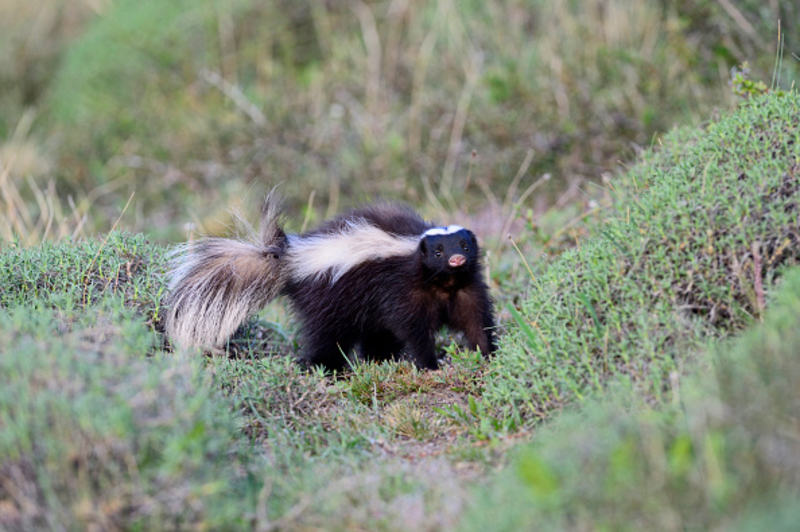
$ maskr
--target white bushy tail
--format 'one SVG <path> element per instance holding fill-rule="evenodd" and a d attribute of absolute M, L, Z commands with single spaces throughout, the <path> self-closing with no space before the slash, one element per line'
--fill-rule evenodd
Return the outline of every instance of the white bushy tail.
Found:
<path fill-rule="evenodd" d="M 249 315 L 265 306 L 279 294 L 284 284 L 284 262 L 282 258 L 286 249 L 287 239 L 280 225 L 281 205 L 279 200 L 270 195 L 262 207 L 259 235 L 241 219 L 241 224 L 247 234 L 247 239 L 205 238 L 182 245 L 174 252 L 171 262 L 169 293 L 166 298 L 165 332 L 173 344 L 209 348 L 222 346 Z"/>

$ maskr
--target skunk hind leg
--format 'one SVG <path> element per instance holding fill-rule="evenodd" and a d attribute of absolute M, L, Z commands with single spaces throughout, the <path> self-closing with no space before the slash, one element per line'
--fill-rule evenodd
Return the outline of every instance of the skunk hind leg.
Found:
<path fill-rule="evenodd" d="M 403 350 L 404 344 L 394 334 L 387 330 L 380 330 L 363 334 L 359 343 L 359 353 L 363 359 L 368 360 L 381 361 L 399 358 Z"/>
<path fill-rule="evenodd" d="M 331 340 L 329 336 L 323 335 L 307 335 L 304 348 L 301 355 L 298 360 L 300 364 L 308 368 L 320 366 L 331 372 L 341 373 L 350 367 L 350 363 L 355 362 L 355 356 L 352 349 L 355 342 L 338 340 L 340 341 Z"/>

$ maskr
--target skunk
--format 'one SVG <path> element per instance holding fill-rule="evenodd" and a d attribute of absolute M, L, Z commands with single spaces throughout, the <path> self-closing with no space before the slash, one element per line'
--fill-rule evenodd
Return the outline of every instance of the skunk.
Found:
<path fill-rule="evenodd" d="M 479 259 L 479 250 L 474 233 L 459 226 L 435 227 L 405 205 L 382 203 L 363 207 L 338 216 L 307 233 L 287 235 L 282 228 L 279 203 L 270 195 L 262 208 L 260 236 L 251 231 L 249 241 L 210 237 L 181 247 L 173 258 L 169 292 L 166 299 L 165 333 L 178 345 L 211 348 L 222 346 L 246 317 L 279 295 L 287 296 L 300 323 L 303 344 L 299 362 L 307 367 L 320 366 L 332 371 L 344 369 L 353 348 L 364 360 L 383 360 L 406 355 L 420 368 L 436 369 L 435 333 L 444 326 L 464 333 L 468 346 L 487 356 L 495 351 L 493 309 Z"/>

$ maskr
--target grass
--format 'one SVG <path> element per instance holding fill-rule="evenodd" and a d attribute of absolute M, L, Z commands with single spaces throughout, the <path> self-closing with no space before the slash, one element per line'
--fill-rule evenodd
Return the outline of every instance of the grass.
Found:
<path fill-rule="evenodd" d="M 237 479 L 236 464 L 242 463 L 235 436 L 236 418 L 214 390 L 197 362 L 161 356 L 145 357 L 154 347 L 155 335 L 130 312 L 119 312 L 120 303 L 112 298 L 92 312 L 65 319 L 66 311 L 19 307 L 0 315 L 1 368 L 0 407 L 0 456 L 0 498 L 3 502 L 0 525 L 4 530 L 118 528 L 169 529 L 194 527 L 201 523 L 214 527 L 243 521 L 242 507 L 231 497 L 224 506 L 217 505 L 242 479 Z"/>
<path fill-rule="evenodd" d="M 653 408 L 620 393 L 559 418 L 537 434 L 534 443 L 516 448 L 509 467 L 479 491 L 461 523 L 461 530 L 485 530 L 488 525 L 497 530 L 546 529 L 572 530 L 601 529 L 626 530 L 656 529 L 663 530 L 710 529 L 751 530 L 755 529 L 790 530 L 796 526 L 796 499 L 799 487 L 797 410 L 800 370 L 796 353 L 800 307 L 800 270 L 790 271 L 771 295 L 764 321 L 738 339 L 717 342 L 703 351 L 704 367 L 695 369 L 688 378 L 681 379 L 670 403 Z"/>
<path fill-rule="evenodd" d="M 791 486 L 793 472 L 771 474 L 770 456 L 781 456 L 787 412 L 774 404 L 788 391 L 792 370 L 783 359 L 728 358 L 726 346 L 715 356 L 703 355 L 705 347 L 768 318 L 775 285 L 795 260 L 797 216 L 794 173 L 798 165 L 797 94 L 757 96 L 700 132 L 677 132 L 620 179 L 611 181 L 615 203 L 596 227 L 586 218 L 577 247 L 546 267 L 534 263 L 530 296 L 509 312 L 501 351 L 489 362 L 444 341 L 448 362 L 439 372 L 419 372 L 407 363 L 361 364 L 339 379 L 301 370 L 290 359 L 296 347 L 293 326 L 254 319 L 233 342 L 228 356 L 182 358 L 166 352 L 157 327 L 166 249 L 139 235 L 115 232 L 104 238 L 2 250 L 0 362 L 3 366 L 0 407 L 0 526 L 11 530 L 53 526 L 118 528 L 441 529 L 470 528 L 502 510 L 499 528 L 530 524 L 532 516 L 558 527 L 682 525 L 690 527 L 727 526 L 766 518 L 756 505 L 733 514 L 752 493 L 765 493 L 764 503 L 791 517 L 773 486 Z M 719 388 L 708 390 L 693 383 L 714 367 Z M 795 308 L 781 299 L 775 316 L 792 317 Z M 797 282 L 787 278 L 781 286 L 788 299 Z M 740 349 L 748 354 L 764 343 L 756 338 Z M 584 405 L 576 414 L 557 416 L 566 406 Z M 717 418 L 714 404 L 731 405 Z M 516 446 L 533 438 L 535 446 Z"/>
<path fill-rule="evenodd" d="M 757 78 L 769 78 L 777 45 L 775 20 L 796 20 L 794 1 L 780 0 L 770 10 L 749 2 L 730 13 L 714 2 L 568 2 L 427 2 L 414 7 L 400 3 L 326 4 L 272 0 L 248 2 L 81 2 L 67 10 L 61 0 L 48 0 L 36 11 L 20 0 L 9 0 L 0 43 L 0 84 L 6 105 L 0 106 L 0 154 L 27 154 L 13 158 L 1 156 L 5 184 L 0 193 L 34 218 L 59 220 L 58 231 L 23 223 L 14 230 L 32 233 L 27 242 L 105 231 L 119 215 L 119 206 L 136 190 L 123 226 L 162 238 L 183 239 L 187 222 L 210 233 L 224 232 L 225 208 L 278 183 L 297 211 L 307 205 L 311 221 L 377 195 L 411 201 L 433 218 L 508 207 L 498 190 L 520 192 L 547 173 L 553 177 L 537 193 L 537 216 L 565 192 L 610 172 L 675 123 L 697 122 L 717 108 L 730 109 L 735 101 L 725 85 L 731 68 L 748 59 Z M 787 89 L 798 70 L 788 53 L 777 72 Z M 792 51 L 797 29 L 785 24 L 786 49 Z M 77 222 L 58 213 L 77 212 Z M 505 238 L 500 229 L 491 227 L 492 235 Z"/>
<path fill-rule="evenodd" d="M 609 182 L 615 198 L 614 206 L 589 238 L 538 274 L 520 308 L 511 311 L 516 324 L 504 338 L 501 351 L 488 369 L 483 396 L 489 405 L 517 424 L 545 419 L 568 403 L 592 401 L 610 386 L 622 384 L 658 402 L 671 394 L 671 374 L 683 374 L 699 344 L 710 338 L 724 337 L 762 319 L 767 295 L 783 268 L 798 261 L 798 175 L 800 171 L 800 100 L 794 92 L 786 97 L 754 98 L 702 131 L 684 130 L 667 137 L 623 177 Z"/>
<path fill-rule="evenodd" d="M 795 2 L 754 3 L 662 2 L 466 2 L 317 4 L 268 0 L 247 3 L 45 2 L 35 10 L 10 0 L 0 10 L 0 123 L 0 272 L 0 529 L 417 529 L 778 528 L 796 523 L 794 339 L 799 280 L 787 272 L 797 258 L 798 95 L 789 89 L 798 69 L 787 53 L 769 88 L 734 73 L 735 92 L 751 99 L 730 115 L 735 99 L 725 85 L 730 67 L 749 59 L 756 80 L 774 65 L 774 19 L 796 20 Z M 298 345 L 292 321 L 273 308 L 241 329 L 224 356 L 183 358 L 168 352 L 158 329 L 167 247 L 156 239 L 227 230 L 220 210 L 259 194 L 265 176 L 283 185 L 298 227 L 376 194 L 408 200 L 436 220 L 463 219 L 482 234 L 497 298 L 503 349 L 488 363 L 443 338 L 444 368 L 422 373 L 405 363 L 361 364 L 338 379 L 300 370 L 291 359 Z M 674 122 L 695 122 L 719 107 L 723 116 L 700 127 L 662 135 Z M 113 222 L 151 235 L 113 231 L 106 237 L 89 237 Z M 623 176 L 613 177 L 617 162 L 637 159 Z M 786 49 L 791 51 L 798 28 L 786 27 Z"/>
<path fill-rule="evenodd" d="M 166 264 L 163 248 L 151 242 L 143 234 L 133 235 L 115 232 L 102 239 L 87 239 L 76 245 L 70 242 L 59 245 L 47 243 L 28 249 L 12 246 L 4 247 L 0 256 L 0 282 L 4 289 L 0 293 L 0 308 L 22 306 L 65 310 L 84 311 L 103 298 L 116 297 L 126 306 L 135 308 L 153 324 L 158 322 L 160 301 L 166 287 L 164 275 Z"/>

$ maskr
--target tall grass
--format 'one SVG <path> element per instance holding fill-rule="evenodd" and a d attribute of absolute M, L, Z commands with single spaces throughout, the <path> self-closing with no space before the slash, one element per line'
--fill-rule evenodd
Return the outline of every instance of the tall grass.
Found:
<path fill-rule="evenodd" d="M 157 2 L 150 1 L 92 5 L 98 13 L 73 42 L 79 23 L 71 23 L 48 49 L 49 67 L 34 104 L 42 109 L 29 138 L 47 164 L 61 194 L 79 198 L 98 187 L 113 186 L 92 201 L 91 227 L 106 227 L 134 189 L 137 197 L 124 222 L 132 229 L 168 228 L 174 237 L 187 220 L 216 232 L 220 207 L 277 182 L 298 210 L 313 197 L 313 214 L 338 212 L 344 206 L 378 195 L 427 204 L 428 213 L 476 211 L 475 205 L 500 204 L 522 166 L 519 191 L 546 173 L 553 176 L 530 203 L 539 213 L 567 186 L 598 179 L 673 124 L 700 120 L 716 107 L 729 108 L 733 103 L 726 86 L 729 68 L 749 58 L 760 78 L 760 57 L 774 57 L 774 21 L 753 7 L 736 11 L 759 24 L 741 25 L 717 4 L 686 2 L 513 2 L 413 2 L 295 3 L 270 0 L 228 3 Z M 782 81 L 792 83 L 795 62 L 786 60 Z M 14 124 L 27 104 L 18 99 L 9 117 Z M 791 2 L 776 2 L 776 10 L 792 14 Z M 40 65 L 32 58 L 24 66 L 27 72 Z M 47 3 L 48 12 L 58 12 L 59 3 Z M 32 190 L 21 200 L 36 203 Z M 785 31 L 790 47 L 795 29 Z M 26 179 L 22 169 L 14 177 Z"/>

